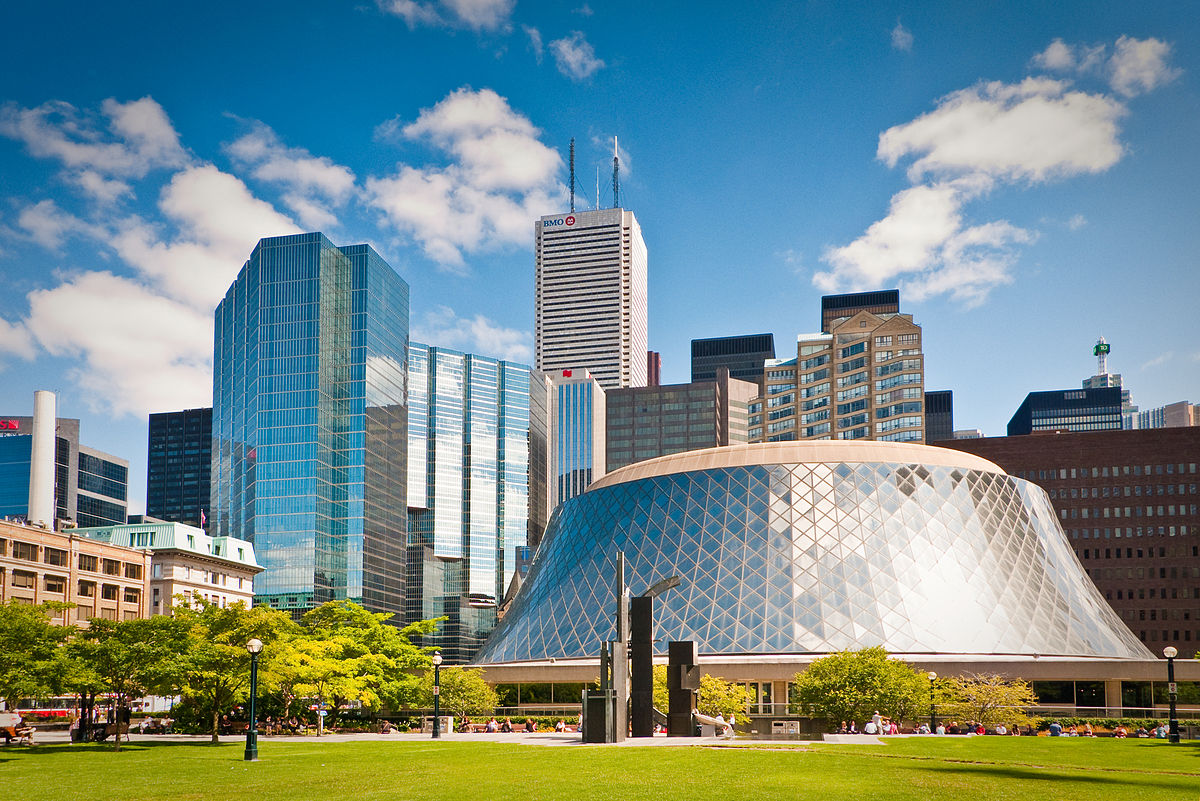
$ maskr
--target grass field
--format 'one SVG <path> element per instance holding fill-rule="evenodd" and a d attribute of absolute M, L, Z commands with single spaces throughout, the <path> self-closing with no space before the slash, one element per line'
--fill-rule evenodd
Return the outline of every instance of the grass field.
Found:
<path fill-rule="evenodd" d="M 260 742 L 260 763 L 243 763 L 241 744 L 133 743 L 115 754 L 109 746 L 50 745 L 0 750 L 0 783 L 7 797 L 25 801 L 162 799 L 166 801 L 306 801 L 310 799 L 362 799 L 468 801 L 569 799 L 573 801 L 642 801 L 817 798 L 828 799 L 965 799 L 1161 799 L 1200 801 L 1200 745 L 1141 740 L 991 738 L 911 738 L 882 745 L 758 744 L 684 748 L 542 747 L 488 742 L 458 743 L 411 739 L 361 743 Z"/>

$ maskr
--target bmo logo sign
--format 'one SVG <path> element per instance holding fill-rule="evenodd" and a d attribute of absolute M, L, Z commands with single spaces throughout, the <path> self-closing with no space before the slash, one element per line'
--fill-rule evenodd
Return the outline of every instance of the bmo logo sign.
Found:
<path fill-rule="evenodd" d="M 15 420 L 4 420 L 0 419 L 0 431 L 15 431 L 19 430 L 19 421 Z"/>
<path fill-rule="evenodd" d="M 543 220 L 543 228 L 553 228 L 565 226 L 569 227 L 574 225 L 576 220 L 574 216 L 570 215 L 563 218 L 552 219 L 548 220 Z"/>

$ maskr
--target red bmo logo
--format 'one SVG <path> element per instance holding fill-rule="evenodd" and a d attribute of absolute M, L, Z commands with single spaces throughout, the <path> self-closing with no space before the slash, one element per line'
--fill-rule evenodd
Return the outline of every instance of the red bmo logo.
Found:
<path fill-rule="evenodd" d="M 567 216 L 565 219 L 565 224 L 568 226 L 572 226 L 575 222 L 575 218 L 572 216 Z"/>

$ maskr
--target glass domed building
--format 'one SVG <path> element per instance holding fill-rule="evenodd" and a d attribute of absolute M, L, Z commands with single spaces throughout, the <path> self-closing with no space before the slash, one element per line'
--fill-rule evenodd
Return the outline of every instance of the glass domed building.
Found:
<path fill-rule="evenodd" d="M 527 673 L 503 668 L 557 665 L 542 681 L 593 673 L 602 642 L 614 638 L 614 578 L 617 552 L 625 553 L 627 584 L 635 596 L 660 579 L 677 575 L 683 583 L 655 601 L 655 631 L 660 654 L 669 640 L 695 640 L 703 662 L 722 665 L 725 678 L 787 678 L 817 655 L 877 645 L 914 662 L 974 666 L 1017 663 L 1027 668 L 1003 671 L 1027 676 L 1032 663 L 1108 664 L 1126 661 L 1148 667 L 1154 658 L 1110 608 L 1079 564 L 1042 489 L 968 453 L 913 444 L 810 441 L 732 446 L 677 454 L 631 465 L 607 475 L 559 508 L 547 529 L 532 568 L 503 619 L 475 659 L 494 680 L 511 680 Z"/>

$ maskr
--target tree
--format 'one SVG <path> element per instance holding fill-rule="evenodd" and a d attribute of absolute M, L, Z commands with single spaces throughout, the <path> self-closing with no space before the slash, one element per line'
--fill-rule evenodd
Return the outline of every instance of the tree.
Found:
<path fill-rule="evenodd" d="M 994 674 L 972 674 L 965 676 L 947 678 L 941 687 L 941 700 L 938 705 L 943 717 L 956 718 L 988 725 L 1004 722 L 1014 725 L 1029 725 L 1033 720 L 1028 714 L 1028 708 L 1037 704 L 1038 700 L 1029 683 L 1019 679 L 1010 679 Z"/>
<path fill-rule="evenodd" d="M 440 695 L 439 706 L 444 712 L 460 717 L 494 713 L 499 701 L 496 691 L 482 678 L 482 670 L 457 667 L 443 667 L 440 671 Z M 433 705 L 433 685 L 434 671 L 430 670 L 425 673 L 422 679 L 420 693 L 420 704 L 430 709 Z"/>
<path fill-rule="evenodd" d="M 921 700 L 928 691 L 928 678 L 905 663 L 889 658 L 887 651 L 880 646 L 856 651 L 841 651 L 816 660 L 804 671 L 795 677 L 792 690 L 792 699 L 804 713 L 834 726 L 844 720 L 860 721 L 871 717 L 875 710 L 895 719 L 911 718 L 920 707 Z"/>
<path fill-rule="evenodd" d="M 171 684 L 171 666 L 182 650 L 179 626 L 169 617 L 155 616 L 148 619 L 135 619 L 118 622 L 100 618 L 91 618 L 89 627 L 67 645 L 66 650 L 76 667 L 74 679 L 78 690 L 109 692 L 115 696 L 118 730 L 115 739 L 116 751 L 120 746 L 119 727 L 130 699 L 143 696 L 151 689 L 162 691 Z"/>
<path fill-rule="evenodd" d="M 720 715 L 727 720 L 733 716 L 744 717 L 751 698 L 751 692 L 745 684 L 727 681 L 705 673 L 701 678 L 697 699 L 697 710 L 701 713 L 714 717 Z"/>
<path fill-rule="evenodd" d="M 181 648 L 171 666 L 168 681 L 180 694 L 211 714 L 211 736 L 213 744 L 219 742 L 219 715 L 245 699 L 249 690 L 250 656 L 245 644 L 252 638 L 260 639 L 265 646 L 259 662 L 263 687 L 270 686 L 273 666 L 280 661 L 279 649 L 272 646 L 284 635 L 299 629 L 285 613 L 263 605 L 247 608 L 241 601 L 224 607 L 196 595 L 189 601 L 176 604 L 171 611 L 182 638 Z"/>
<path fill-rule="evenodd" d="M 51 620 L 55 613 L 74 604 L 46 603 L 36 606 L 15 601 L 0 605 L 0 697 L 10 709 L 22 698 L 42 698 L 56 694 L 61 690 L 64 677 L 64 663 L 59 648 L 77 630 L 72 626 L 54 625 Z"/>

